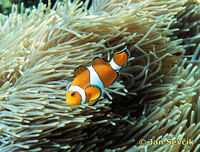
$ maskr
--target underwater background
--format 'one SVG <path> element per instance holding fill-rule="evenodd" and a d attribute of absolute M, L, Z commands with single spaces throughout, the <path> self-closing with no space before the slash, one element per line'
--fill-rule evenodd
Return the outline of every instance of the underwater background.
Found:
<path fill-rule="evenodd" d="M 178 151 L 191 151 L 198 152 L 200 148 L 200 100 L 199 96 L 200 82 L 199 57 L 200 45 L 200 0 L 104 0 L 82 1 L 78 0 L 54 1 L 10 1 L 0 0 L 0 7 L 0 56 L 0 152 L 43 151 L 58 151 L 85 152 L 90 151 L 99 152 L 124 151 L 128 152 L 153 151 Z M 94 107 L 87 104 L 76 106 L 68 106 L 65 101 L 66 86 L 74 79 L 73 72 L 78 65 L 90 65 L 93 56 L 99 56 L 107 61 L 116 52 L 121 50 L 126 46 L 131 51 L 131 57 L 127 64 L 120 72 L 120 76 L 116 82 L 104 90 L 104 96 Z"/>

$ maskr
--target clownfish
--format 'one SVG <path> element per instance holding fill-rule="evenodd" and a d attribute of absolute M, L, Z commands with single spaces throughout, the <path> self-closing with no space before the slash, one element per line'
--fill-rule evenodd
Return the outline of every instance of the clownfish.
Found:
<path fill-rule="evenodd" d="M 112 84 L 116 80 L 118 76 L 118 72 L 127 62 L 130 56 L 130 53 L 126 46 L 124 49 L 119 52 L 116 52 L 110 62 L 105 62 L 102 58 L 98 57 L 93 58 L 92 63 L 92 65 L 88 67 L 81 65 L 74 70 L 74 75 L 75 77 L 71 84 L 67 87 L 66 98 L 66 103 L 69 105 L 78 105 L 88 103 L 95 103 L 102 95 L 103 89 L 107 87 Z"/>

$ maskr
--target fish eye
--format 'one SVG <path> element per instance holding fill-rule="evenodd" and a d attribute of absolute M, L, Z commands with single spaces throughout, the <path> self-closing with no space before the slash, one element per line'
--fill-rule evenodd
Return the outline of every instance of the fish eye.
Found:
<path fill-rule="evenodd" d="M 71 96 L 74 96 L 75 94 L 75 92 L 73 92 L 72 91 Z"/>

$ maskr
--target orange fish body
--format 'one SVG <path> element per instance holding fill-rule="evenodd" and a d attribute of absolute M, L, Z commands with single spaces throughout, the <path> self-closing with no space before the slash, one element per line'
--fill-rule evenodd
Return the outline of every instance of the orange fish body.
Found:
<path fill-rule="evenodd" d="M 70 86 L 69 85 L 68 90 L 66 93 L 66 103 L 69 105 L 78 105 L 90 102 L 94 102 L 98 100 L 102 95 L 103 90 L 104 88 L 109 86 L 110 85 L 116 80 L 118 76 L 118 72 L 122 67 L 127 62 L 130 55 L 130 54 L 127 48 L 126 48 L 121 51 L 114 54 L 114 56 L 110 62 L 106 62 L 104 61 L 99 57 L 95 57 L 92 62 L 92 65 L 88 67 L 82 66 L 82 65 L 75 69 L 74 74 L 75 78 L 72 82 Z"/>

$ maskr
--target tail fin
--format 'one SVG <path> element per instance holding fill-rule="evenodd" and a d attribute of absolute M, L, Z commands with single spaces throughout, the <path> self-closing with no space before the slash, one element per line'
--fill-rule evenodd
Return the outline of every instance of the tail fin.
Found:
<path fill-rule="evenodd" d="M 111 67 L 115 70 L 117 70 L 121 69 L 121 68 L 125 63 L 126 65 L 126 63 L 128 60 L 130 56 L 130 52 L 127 48 L 126 46 L 124 49 L 119 52 L 116 52 L 113 57 L 113 58 L 110 63 Z"/>

